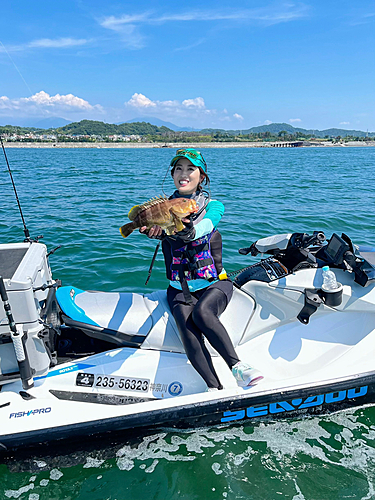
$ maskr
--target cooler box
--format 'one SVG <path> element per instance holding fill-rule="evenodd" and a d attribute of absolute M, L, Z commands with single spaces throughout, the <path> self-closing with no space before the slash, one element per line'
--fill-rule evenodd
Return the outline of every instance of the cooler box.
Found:
<path fill-rule="evenodd" d="M 40 323 L 40 313 L 47 297 L 49 289 L 34 291 L 44 284 L 49 285 L 53 283 L 51 272 L 48 262 L 46 245 L 38 243 L 16 243 L 12 244 L 0 244 L 0 275 L 3 279 L 14 319 L 17 325 L 22 325 L 23 331 L 27 333 L 26 347 L 31 366 L 37 375 L 44 373 L 48 370 L 50 362 L 43 340 L 37 336 L 44 326 Z M 2 301 L 0 301 L 0 384 L 4 383 L 4 375 L 18 372 L 18 367 L 10 335 L 10 329 Z"/>

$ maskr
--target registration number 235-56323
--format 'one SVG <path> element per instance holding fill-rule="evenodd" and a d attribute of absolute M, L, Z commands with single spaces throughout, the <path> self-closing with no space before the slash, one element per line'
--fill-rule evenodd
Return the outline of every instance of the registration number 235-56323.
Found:
<path fill-rule="evenodd" d="M 77 377 L 76 384 L 82 386 L 93 387 L 103 389 L 118 389 L 126 391 L 145 392 L 149 391 L 150 379 L 142 379 L 127 377 L 112 376 L 80 373 Z"/>

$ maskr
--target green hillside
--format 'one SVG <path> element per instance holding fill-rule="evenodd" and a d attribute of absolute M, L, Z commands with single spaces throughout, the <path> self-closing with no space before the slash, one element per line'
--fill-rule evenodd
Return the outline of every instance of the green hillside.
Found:
<path fill-rule="evenodd" d="M 145 137 L 149 140 L 163 141 L 168 137 L 168 141 L 179 140 L 195 141 L 210 140 L 219 140 L 230 141 L 239 136 L 247 136 L 260 139 L 282 137 L 287 135 L 291 136 L 308 138 L 314 136 L 319 138 L 330 137 L 354 137 L 363 138 L 367 136 L 375 138 L 375 132 L 368 133 L 363 131 L 332 128 L 324 130 L 318 130 L 298 128 L 286 123 L 273 123 L 241 130 L 205 129 L 198 131 L 175 131 L 165 126 L 158 126 L 145 122 L 136 122 L 117 124 L 113 124 L 90 120 L 83 120 L 54 129 L 42 129 L 34 127 L 0 126 L 0 134 L 13 134 L 24 135 L 30 133 L 43 134 L 57 134 L 61 136 L 98 136 L 105 137 L 111 135 L 137 135 Z"/>
<path fill-rule="evenodd" d="M 98 121 L 86 120 L 81 121 L 68 124 L 55 130 L 55 132 L 66 135 L 99 135 L 103 136 L 116 134 L 121 135 L 137 135 L 160 134 L 173 131 L 164 126 L 160 127 L 144 122 L 125 123 L 118 125 L 106 123 Z"/>
<path fill-rule="evenodd" d="M 350 130 L 334 128 L 324 130 L 308 129 L 298 128 L 286 123 L 270 123 L 272 124 L 253 127 L 249 129 L 235 130 L 213 129 L 204 129 L 200 132 L 209 134 L 220 133 L 232 135 L 243 135 L 264 133 L 268 132 L 272 135 L 277 135 L 281 132 L 285 131 L 289 134 L 294 134 L 299 133 L 307 137 L 313 135 L 317 137 L 323 138 L 327 136 L 331 137 L 335 137 L 339 136 L 344 137 L 348 136 L 359 137 L 366 137 L 366 135 L 373 137 L 375 136 L 375 132 L 368 133 L 366 132 L 355 130 Z"/>
<path fill-rule="evenodd" d="M 27 134 L 31 132 L 40 133 L 44 133 L 48 132 L 44 129 L 42 129 L 34 127 L 25 127 L 9 125 L 4 125 L 6 126 L 0 126 L 0 134 L 16 134 L 20 135 L 23 134 Z"/>

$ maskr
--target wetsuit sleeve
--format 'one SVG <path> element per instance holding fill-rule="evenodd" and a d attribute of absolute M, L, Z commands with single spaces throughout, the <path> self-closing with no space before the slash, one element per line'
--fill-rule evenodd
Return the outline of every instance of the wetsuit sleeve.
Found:
<path fill-rule="evenodd" d="M 194 226 L 195 232 L 195 239 L 201 238 L 203 236 L 212 232 L 216 228 L 220 221 L 224 213 L 224 205 L 219 201 L 215 200 L 211 200 L 207 206 L 205 215 L 203 219 L 198 223 Z"/>

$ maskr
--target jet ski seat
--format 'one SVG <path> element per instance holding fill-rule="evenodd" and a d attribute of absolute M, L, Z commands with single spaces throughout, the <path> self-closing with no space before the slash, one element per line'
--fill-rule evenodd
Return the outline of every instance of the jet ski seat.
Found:
<path fill-rule="evenodd" d="M 181 353 L 185 353 L 179 334 L 178 329 L 168 305 L 166 291 L 157 291 L 147 295 L 127 292 L 97 292 L 85 291 L 72 287 L 60 287 L 55 294 L 63 314 L 63 319 L 66 325 L 80 329 L 88 335 L 112 343 L 119 347 L 139 347 L 143 349 L 153 349 Z M 221 320 L 228 331 L 235 347 L 240 343 L 254 309 L 254 300 L 247 294 L 236 288 L 233 297 L 227 308 L 221 316 Z M 214 356 L 216 352 L 208 346 Z M 243 314 L 237 314 L 240 309 Z"/>
<path fill-rule="evenodd" d="M 143 295 L 134 293 L 100 292 L 84 291 L 74 287 L 61 287 L 56 292 L 56 297 L 63 314 L 62 319 L 66 325 L 82 330 L 88 335 L 114 344 L 121 347 L 139 347 L 151 329 L 153 323 L 150 316 L 150 312 L 146 306 Z"/>
<path fill-rule="evenodd" d="M 154 326 L 146 338 L 142 345 L 142 349 L 152 349 L 165 350 L 183 353 L 185 352 L 181 341 L 177 326 L 169 308 L 166 291 L 157 291 L 145 296 L 145 301 L 149 307 L 153 307 L 152 316 L 154 322 Z M 232 298 L 226 309 L 219 318 L 227 330 L 235 348 L 240 344 L 255 309 L 255 301 L 247 294 L 239 289 L 235 288 Z M 206 341 L 206 345 L 211 355 L 218 356 L 216 350 L 212 348 L 210 344 Z"/>

